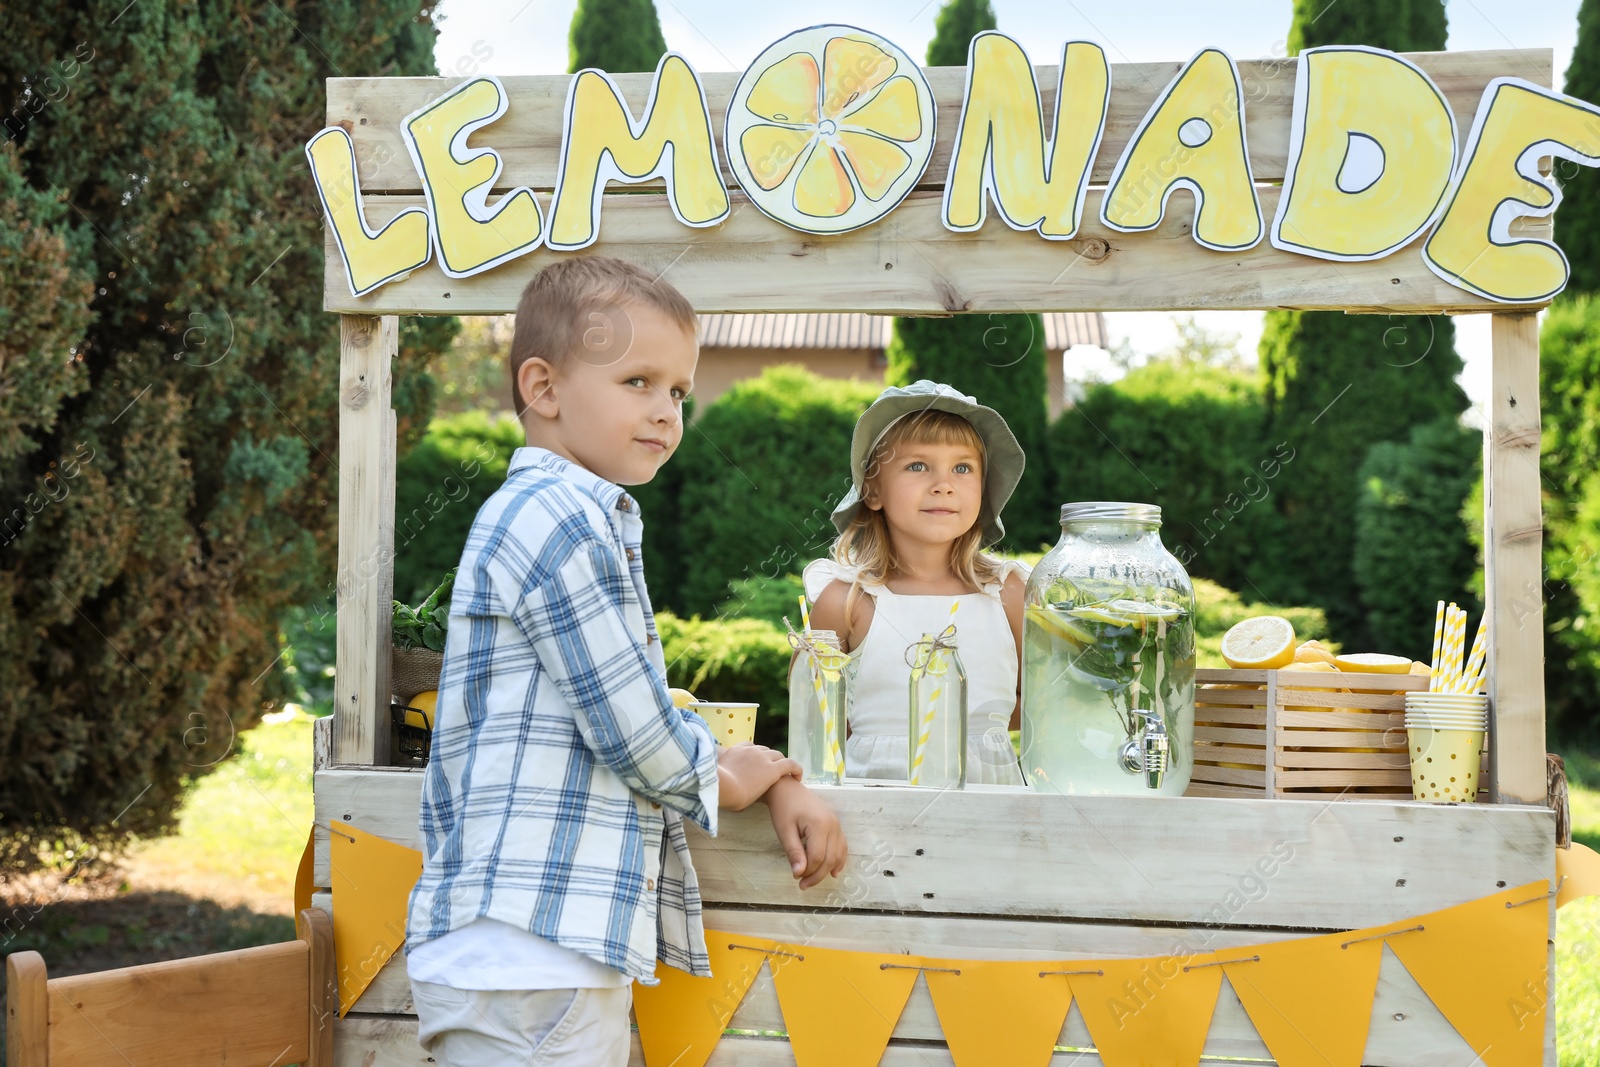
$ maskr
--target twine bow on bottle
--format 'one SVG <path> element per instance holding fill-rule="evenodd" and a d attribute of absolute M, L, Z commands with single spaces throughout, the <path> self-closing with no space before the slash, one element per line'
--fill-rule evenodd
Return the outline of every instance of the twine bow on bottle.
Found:
<path fill-rule="evenodd" d="M 916 676 L 920 676 L 928 670 L 936 654 L 956 648 L 957 629 L 953 621 L 942 631 L 935 635 L 925 634 L 906 648 L 905 661 Z"/>

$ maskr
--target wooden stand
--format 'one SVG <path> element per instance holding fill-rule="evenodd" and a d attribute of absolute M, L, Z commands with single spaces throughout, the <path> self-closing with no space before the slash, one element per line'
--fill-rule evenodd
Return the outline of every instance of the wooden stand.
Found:
<path fill-rule="evenodd" d="M 1454 808 L 1394 800 L 1284 802 L 1264 799 L 1059 797 L 977 788 L 952 793 L 848 785 L 826 791 L 849 836 L 849 872 L 805 895 L 796 890 L 762 810 L 724 816 L 720 838 L 693 842 L 710 928 L 843 948 L 1001 959 L 1155 955 L 1191 947 L 1221 948 L 1396 920 L 1553 875 L 1554 816 L 1545 805 L 1537 308 L 1494 305 L 1443 283 L 1424 267 L 1415 245 L 1378 262 L 1334 264 L 1259 248 L 1235 256 L 1206 251 L 1190 238 L 1189 198 L 1174 197 L 1165 224 L 1150 234 L 1113 234 L 1092 221 L 1101 192 L 1092 192 L 1079 238 L 1055 243 L 991 220 L 979 233 L 951 234 L 936 221 L 954 123 L 943 124 L 924 186 L 881 223 L 831 239 L 793 233 L 762 217 L 735 189 L 732 216 L 715 229 L 691 232 L 674 221 L 660 194 L 606 195 L 600 244 L 579 254 L 621 255 L 666 274 L 701 311 L 979 312 L 1313 307 L 1382 312 L 1494 312 L 1493 405 L 1485 438 L 1487 578 L 1491 702 L 1490 803 Z M 472 279 L 448 279 L 432 264 L 359 300 L 351 297 L 330 236 L 326 307 L 342 314 L 338 694 L 331 732 L 318 737 L 316 822 L 340 819 L 393 842 L 417 848 L 421 772 L 386 768 L 395 435 L 388 387 L 398 314 L 510 313 L 527 278 L 557 256 L 544 249 Z M 422 200 L 414 171 L 377 162 L 396 158 L 400 118 L 456 79 L 329 79 L 329 121 L 353 132 L 370 224 L 379 225 Z M 1460 1064 L 1473 1055 L 1393 957 L 1385 953 L 1365 1064 Z M 547 195 L 553 184 L 566 77 L 505 79 L 513 117 L 476 136 L 506 157 L 494 195 L 524 184 Z M 334 1032 L 338 1061 L 380 1067 L 424 1064 L 401 956 L 395 957 Z M 1241 63 L 1250 92 L 1249 145 L 1258 182 L 1282 181 L 1294 66 Z M 1511 74 L 1549 85 L 1549 51 L 1413 55 L 1464 117 L 1492 77 Z M 1114 66 L 1116 93 L 1101 159 L 1110 162 L 1177 63 Z M 921 978 L 883 1063 L 950 1063 Z M 1205 1051 L 1218 1057 L 1269 1057 L 1226 984 Z M 728 1036 L 711 1063 L 792 1063 L 782 1039 Z M 782 1030 L 771 980 L 762 977 L 733 1019 L 735 1029 Z M 705 75 L 707 96 L 719 125 L 735 75 Z M 956 108 L 960 71 L 929 71 L 942 108 Z M 650 88 L 648 75 L 615 78 L 638 115 Z M 316 884 L 330 885 L 327 831 L 317 830 Z M 1061 1041 L 1081 1047 L 1091 1044 L 1075 1007 Z M 1293 853 L 1268 879 L 1257 865 L 1277 847 Z M 1554 1010 L 1546 1011 L 1546 1064 L 1555 1067 Z M 1548 220 L 1529 220 L 1519 233 L 1548 236 Z M 1098 1057 L 1061 1054 L 1055 1062 L 1094 1065 Z M 1055 85 L 1055 67 L 1039 67 L 1040 84 Z M 1277 191 L 1258 188 L 1269 218 Z M 1554 1004 L 1553 947 L 1545 988 Z"/>

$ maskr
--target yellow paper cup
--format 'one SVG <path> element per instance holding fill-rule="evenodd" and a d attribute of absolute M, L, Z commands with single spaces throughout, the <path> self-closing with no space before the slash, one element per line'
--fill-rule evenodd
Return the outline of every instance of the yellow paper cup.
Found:
<path fill-rule="evenodd" d="M 1479 788 L 1480 755 L 1485 734 L 1484 730 L 1422 728 L 1411 726 L 1407 728 L 1414 800 L 1439 803 L 1475 803 Z"/>
<path fill-rule="evenodd" d="M 756 715 L 759 705 L 755 703 L 694 702 L 688 705 L 689 709 L 701 717 L 710 727 L 713 738 L 723 747 L 753 741 Z"/>

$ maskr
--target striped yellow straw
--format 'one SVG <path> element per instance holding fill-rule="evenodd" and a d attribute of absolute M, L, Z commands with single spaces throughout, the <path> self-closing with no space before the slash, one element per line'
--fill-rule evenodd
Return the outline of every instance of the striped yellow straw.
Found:
<path fill-rule="evenodd" d="M 931 736 L 931 727 L 943 694 L 943 682 L 929 694 L 929 703 L 919 724 L 919 733 L 916 750 L 910 770 L 910 784 L 919 784 L 920 772 Z M 945 664 L 942 652 L 931 649 L 927 669 L 943 676 Z M 960 603 L 958 598 L 953 601 L 948 618 L 948 625 L 953 625 Z M 937 656 L 937 665 L 934 661 Z"/>
<path fill-rule="evenodd" d="M 1476 693 L 1483 687 L 1482 672 L 1486 656 L 1487 626 L 1487 615 L 1485 614 L 1480 621 L 1464 673 L 1465 677 L 1463 692 Z"/>
<path fill-rule="evenodd" d="M 1459 692 L 1462 682 L 1464 634 L 1466 613 L 1453 603 L 1449 607 L 1450 613 L 1446 628 L 1445 683 L 1445 692 Z"/>
<path fill-rule="evenodd" d="M 1434 612 L 1434 661 L 1429 666 L 1429 675 L 1427 675 L 1427 687 L 1438 694 L 1438 675 L 1440 675 L 1440 664 L 1438 656 L 1445 640 L 1445 601 L 1440 600 Z"/>

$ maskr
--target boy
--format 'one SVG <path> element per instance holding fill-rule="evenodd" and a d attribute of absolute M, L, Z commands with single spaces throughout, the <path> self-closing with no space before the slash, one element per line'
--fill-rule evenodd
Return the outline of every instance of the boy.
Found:
<path fill-rule="evenodd" d="M 690 390 L 698 356 L 695 313 L 681 293 L 637 267 L 610 257 L 562 259 L 533 278 L 519 300 L 510 358 L 511 379 L 528 447 L 515 450 L 506 480 L 477 514 L 457 572 L 432 748 L 422 790 L 423 872 L 409 900 L 407 960 L 422 1045 L 442 1067 L 484 1064 L 626 1064 L 632 980 L 652 983 L 655 959 L 702 976 L 709 974 L 697 885 L 686 843 L 684 817 L 714 835 L 718 806 L 735 811 L 762 800 L 803 889 L 842 869 L 846 852 L 837 819 L 800 781 L 797 763 L 756 744 L 719 750 L 697 716 L 675 708 L 665 686 L 665 664 L 643 578 L 638 507 L 621 486 L 650 481 L 683 434 L 681 403 Z"/>

